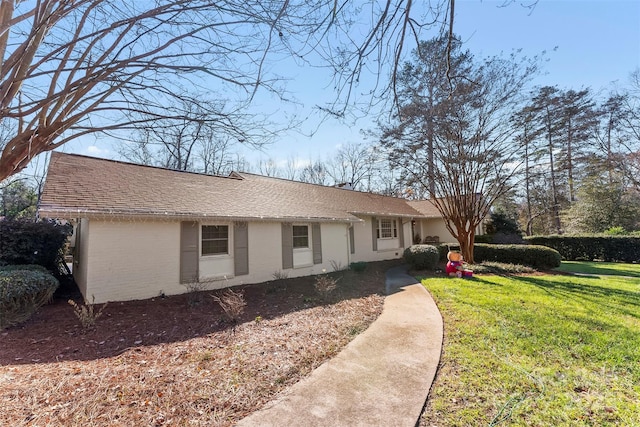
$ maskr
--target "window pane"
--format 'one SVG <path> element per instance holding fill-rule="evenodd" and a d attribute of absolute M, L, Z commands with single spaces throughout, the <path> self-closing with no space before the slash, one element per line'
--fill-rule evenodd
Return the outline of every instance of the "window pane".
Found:
<path fill-rule="evenodd" d="M 308 236 L 308 226 L 302 226 L 294 225 L 293 228 L 293 235 L 294 237 L 299 236 Z"/>
<path fill-rule="evenodd" d="M 203 240 L 202 245 L 202 254 L 205 255 L 220 254 L 224 254 L 228 253 L 227 248 L 227 240 Z"/>
<path fill-rule="evenodd" d="M 228 225 L 220 225 L 218 226 L 202 226 L 202 255 L 228 254 Z"/>
<path fill-rule="evenodd" d="M 392 231 L 392 221 L 388 219 L 381 219 L 379 225 L 380 223 L 380 233 L 379 233 L 381 238 L 390 238 L 393 236 Z"/>
<path fill-rule="evenodd" d="M 308 248 L 309 246 L 308 241 L 308 237 L 306 236 L 296 236 L 294 237 L 293 238 L 293 247 L 296 248 Z"/>
<path fill-rule="evenodd" d="M 224 225 L 219 226 L 202 226 L 202 239 L 228 239 L 228 226 Z"/>
<path fill-rule="evenodd" d="M 304 225 L 305 226 L 293 225 L 293 248 L 309 248 L 308 226 Z"/>

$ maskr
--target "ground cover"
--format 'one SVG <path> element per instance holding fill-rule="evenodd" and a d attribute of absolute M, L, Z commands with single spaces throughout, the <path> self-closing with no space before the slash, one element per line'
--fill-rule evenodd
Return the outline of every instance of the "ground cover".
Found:
<path fill-rule="evenodd" d="M 483 275 L 471 279 L 427 278 L 422 282 L 434 297 L 443 316 L 445 327 L 445 342 L 441 366 L 419 425 L 444 427 L 459 426 L 640 426 L 640 300 L 640 279 L 611 277 L 584 277 L 550 274 L 507 276 Z"/>
<path fill-rule="evenodd" d="M 338 280 L 337 287 L 330 295 L 321 295 L 315 290 L 313 277 L 280 280 L 243 287 L 247 308 L 237 325 L 223 321 L 223 312 L 207 291 L 199 303 L 190 295 L 186 295 L 123 303 L 111 303 L 105 308 L 94 329 L 84 332 L 65 299 L 44 307 L 27 323 L 0 332 L 0 425 L 13 426 L 164 425 L 215 426 L 231 425 L 272 399 L 280 391 L 301 379 L 326 360 L 334 356 L 381 314 L 384 298 L 384 272 L 398 261 L 369 264 L 363 273 L 348 271 L 330 274 Z"/>

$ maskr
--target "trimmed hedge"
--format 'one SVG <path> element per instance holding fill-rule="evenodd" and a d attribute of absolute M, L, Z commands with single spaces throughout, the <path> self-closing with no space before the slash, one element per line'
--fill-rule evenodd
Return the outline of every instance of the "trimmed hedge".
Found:
<path fill-rule="evenodd" d="M 432 245 L 421 244 L 419 245 L 413 245 L 404 250 L 403 256 L 405 260 L 413 269 L 420 270 L 435 270 L 439 260 L 439 252 L 438 248 Z"/>
<path fill-rule="evenodd" d="M 350 265 L 350 269 L 355 272 L 359 273 L 364 272 L 367 267 L 368 264 L 365 262 L 352 262 Z"/>
<path fill-rule="evenodd" d="M 0 265 L 12 265 L 35 264 L 41 265 L 52 271 L 57 271 L 57 260 L 66 242 L 68 236 L 71 232 L 71 226 L 44 221 L 35 223 L 31 222 L 11 221 L 0 221 Z"/>
<path fill-rule="evenodd" d="M 19 270 L 37 271 L 48 274 L 51 272 L 44 267 L 40 265 L 34 264 L 28 264 L 24 265 L 8 265 L 0 266 L 0 272 L 9 272 Z"/>
<path fill-rule="evenodd" d="M 42 267 L 22 266 L 5 266 L 0 272 L 0 330 L 12 325 L 28 320 L 38 308 L 50 301 L 59 283 L 51 274 L 42 271 Z"/>
<path fill-rule="evenodd" d="M 539 270 L 546 270 L 555 268 L 560 266 L 561 260 L 560 253 L 554 249 L 545 246 L 537 245 L 522 245 L 518 244 L 506 245 L 478 243 L 474 245 L 474 262 L 479 263 L 486 261 L 529 266 Z M 457 244 L 439 245 L 440 261 L 446 261 L 446 253 L 450 250 L 455 250 L 459 252 L 460 248 Z"/>
<path fill-rule="evenodd" d="M 572 261 L 589 260 L 587 261 L 600 260 L 610 262 L 640 262 L 640 236 L 593 235 L 570 236 L 553 235 L 549 236 L 536 236 L 526 237 L 525 240 L 533 244 L 543 245 L 553 248 L 558 251 L 565 260 Z"/>

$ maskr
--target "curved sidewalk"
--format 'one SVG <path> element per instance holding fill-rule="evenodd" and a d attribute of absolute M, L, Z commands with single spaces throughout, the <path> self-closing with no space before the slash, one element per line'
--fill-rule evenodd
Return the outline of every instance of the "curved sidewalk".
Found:
<path fill-rule="evenodd" d="M 382 314 L 366 331 L 359 335 L 336 356 L 313 371 L 310 376 L 289 388 L 275 400 L 238 423 L 239 427 L 264 426 L 415 426 L 420 416 L 436 372 L 441 353 L 443 334 L 442 318 L 430 294 L 401 266 L 388 270 L 386 277 L 387 294 Z"/>

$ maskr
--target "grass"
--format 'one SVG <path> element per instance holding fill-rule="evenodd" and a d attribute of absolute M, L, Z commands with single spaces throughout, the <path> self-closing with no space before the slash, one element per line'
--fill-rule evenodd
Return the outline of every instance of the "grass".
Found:
<path fill-rule="evenodd" d="M 445 324 L 445 347 L 440 369 L 421 422 L 421 426 L 632 426 L 640 426 L 640 279 L 631 279 L 553 275 L 530 276 L 480 276 L 472 279 L 428 278 L 422 281 L 434 297 L 442 313 Z"/>
<path fill-rule="evenodd" d="M 563 261 L 560 267 L 556 269 L 557 271 L 575 273 L 601 275 L 616 275 L 623 276 L 640 277 L 640 264 L 631 264 L 607 262 L 587 262 Z"/>

